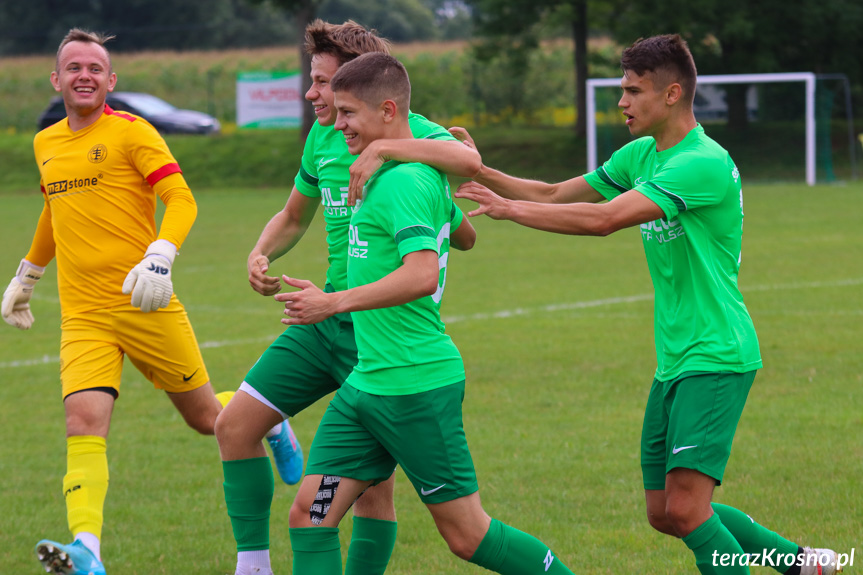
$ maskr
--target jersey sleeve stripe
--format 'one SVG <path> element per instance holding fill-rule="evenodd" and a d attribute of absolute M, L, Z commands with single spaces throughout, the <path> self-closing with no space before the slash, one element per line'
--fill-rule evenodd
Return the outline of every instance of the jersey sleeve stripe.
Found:
<path fill-rule="evenodd" d="M 671 200 L 675 205 L 679 211 L 685 211 L 687 207 L 684 199 L 660 187 L 652 182 L 646 182 L 650 187 L 659 192 Z"/>
<path fill-rule="evenodd" d="M 455 139 L 447 132 L 438 132 L 436 133 L 432 133 L 427 135 L 422 139 L 438 139 L 451 138 Z"/>
<path fill-rule="evenodd" d="M 630 190 L 629 188 L 622 185 L 613 180 L 607 172 L 604 167 L 603 167 L 596 171 L 596 172 L 600 179 L 607 184 L 615 188 L 622 193 Z"/>
<path fill-rule="evenodd" d="M 152 186 L 165 177 L 175 173 L 182 173 L 182 171 L 177 163 L 169 163 L 156 170 L 146 177 L 148 184 Z"/>
<path fill-rule="evenodd" d="M 436 234 L 432 228 L 425 226 L 409 226 L 398 231 L 395 235 L 395 242 L 398 244 L 407 239 L 417 237 L 429 237 L 436 238 Z"/>
<path fill-rule="evenodd" d="M 319 178 L 317 178 L 308 173 L 303 167 L 300 167 L 299 174 L 302 180 L 306 183 L 313 187 L 317 187 L 319 182 Z"/>
<path fill-rule="evenodd" d="M 115 116 L 133 122 L 137 119 L 133 116 L 120 112 L 115 111 L 106 104 L 105 107 L 105 114 Z"/>

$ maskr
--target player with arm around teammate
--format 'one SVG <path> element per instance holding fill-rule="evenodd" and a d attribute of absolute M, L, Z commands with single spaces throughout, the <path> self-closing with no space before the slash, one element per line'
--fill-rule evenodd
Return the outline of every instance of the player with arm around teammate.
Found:
<path fill-rule="evenodd" d="M 232 402 L 220 416 L 216 426 L 225 477 L 225 497 L 238 551 L 236 574 L 271 573 L 269 550 L 269 516 L 273 493 L 273 474 L 259 441 L 273 424 L 301 411 L 340 386 L 358 360 L 351 314 L 342 312 L 316 325 L 291 327 L 278 337 L 250 370 Z M 305 50 L 312 56 L 312 85 L 305 97 L 314 107 L 317 119 L 305 143 L 301 167 L 285 207 L 268 222 L 247 261 L 251 287 L 263 295 L 275 295 L 282 288 L 278 277 L 267 275 L 272 261 L 290 251 L 302 237 L 320 204 L 323 208 L 329 254 L 326 287 L 327 291 L 346 290 L 351 210 L 347 199 L 353 160 L 342 134 L 333 129 L 336 117 L 330 81 L 341 65 L 366 52 L 388 52 L 388 42 L 352 21 L 337 26 L 317 20 L 306 28 Z M 373 575 L 385 572 L 395 541 L 397 524 L 393 501 L 393 478 L 365 493 L 354 508 L 353 533 L 346 565 L 346 575 Z M 476 150 L 460 143 L 444 129 L 417 114 L 410 114 L 407 138 L 398 142 L 400 152 L 410 159 L 427 161 L 445 172 L 466 177 L 474 175 L 482 163 Z M 471 225 L 459 226 L 464 216 L 456 209 L 452 213 L 453 244 L 460 249 L 471 249 L 475 238 Z"/>
<path fill-rule="evenodd" d="M 217 415 L 233 393 L 214 394 L 192 327 L 181 303 L 173 293 L 170 268 L 196 217 L 196 203 L 177 163 L 159 133 L 142 118 L 110 109 L 104 101 L 117 82 L 105 44 L 111 37 L 72 28 L 60 44 L 51 81 L 64 100 L 68 118 L 36 134 L 34 148 L 45 202 L 30 249 L 3 295 L 2 316 L 7 323 L 28 330 L 34 321 L 28 300 L 51 259 L 57 260 L 59 295 L 62 308 L 60 366 L 67 438 L 67 472 L 63 481 L 69 527 L 75 539 L 69 546 L 46 540 L 37 543 L 36 554 L 45 569 L 56 573 L 104 575 L 101 557 L 101 533 L 108 475 L 106 442 L 114 403 L 118 396 L 124 355 L 157 387 L 165 391 L 188 425 L 202 434 L 212 434 Z M 155 220 L 156 195 L 167 207 L 157 234 Z"/>
<path fill-rule="evenodd" d="M 370 180 L 363 200 L 352 216 L 347 290 L 327 294 L 306 280 L 284 279 L 302 291 L 278 294 L 275 299 L 285 302 L 288 325 L 320 322 L 339 313 L 353 312 L 359 361 L 328 407 L 311 447 L 307 470 L 291 514 L 291 535 L 295 575 L 324 575 L 342 573 L 337 525 L 353 502 L 366 488 L 389 478 L 396 464 L 401 466 L 431 513 L 441 534 L 455 555 L 493 571 L 516 575 L 571 573 L 549 548 L 538 540 L 489 517 L 481 506 L 474 468 L 464 434 L 461 409 L 465 374 L 461 356 L 444 329 L 439 313 L 449 259 L 449 231 L 453 203 L 444 175 L 426 164 L 387 162 Z M 342 131 L 352 154 L 359 154 L 374 140 L 410 137 L 407 111 L 411 87 L 405 69 L 397 60 L 385 54 L 367 54 L 343 66 L 333 79 L 338 117 L 336 128 Z M 337 486 L 330 484 L 333 475 L 341 478 Z"/>
<path fill-rule="evenodd" d="M 732 507 L 711 502 L 714 489 L 722 480 L 736 428 L 757 369 L 762 366 L 756 332 L 737 285 L 741 250 L 743 213 L 740 174 L 728 153 L 706 135 L 692 113 L 697 71 L 686 42 L 678 35 L 664 35 L 639 40 L 622 52 L 623 94 L 619 102 L 631 133 L 638 138 L 615 152 L 603 166 L 590 174 L 554 184 L 519 179 L 484 166 L 473 182 L 462 185 L 456 195 L 480 203 L 470 215 L 484 214 L 541 230 L 572 235 L 608 235 L 626 227 L 639 226 L 655 292 L 655 341 L 658 364 L 648 398 L 642 433 L 641 457 L 648 521 L 657 531 L 680 538 L 691 549 L 701 573 L 750 573 L 744 553 L 780 558 L 776 569 L 787 575 L 831 575 L 837 571 L 836 555 L 832 550 L 803 548 L 754 522 L 748 515 Z M 471 141 L 464 130 L 454 130 L 461 137 Z"/>

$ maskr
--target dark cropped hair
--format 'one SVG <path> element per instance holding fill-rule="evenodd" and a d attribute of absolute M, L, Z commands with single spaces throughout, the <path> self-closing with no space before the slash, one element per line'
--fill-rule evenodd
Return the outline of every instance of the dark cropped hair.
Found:
<path fill-rule="evenodd" d="M 348 92 L 371 107 L 376 107 L 386 100 L 393 100 L 397 105 L 399 114 L 406 118 L 409 108 L 411 87 L 406 69 L 395 57 L 379 52 L 373 52 L 362 55 L 340 67 L 331 80 L 331 87 L 334 92 Z"/>
<path fill-rule="evenodd" d="M 621 67 L 625 73 L 630 71 L 640 76 L 651 71 L 654 75 L 654 84 L 657 89 L 661 89 L 672 83 L 680 83 L 685 100 L 691 104 L 694 98 L 697 74 L 695 63 L 686 41 L 678 34 L 667 34 L 645 38 L 641 38 L 623 51 L 621 59 Z"/>

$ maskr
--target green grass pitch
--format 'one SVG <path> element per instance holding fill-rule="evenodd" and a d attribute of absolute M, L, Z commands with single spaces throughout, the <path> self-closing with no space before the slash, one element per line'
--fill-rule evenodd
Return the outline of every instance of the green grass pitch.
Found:
<path fill-rule="evenodd" d="M 577 238 L 552 235 L 482 218 L 474 221 L 480 235 L 475 250 L 452 256 L 442 313 L 467 365 L 465 425 L 477 469 L 483 502 L 488 513 L 545 541 L 577 574 L 694 574 L 696 566 L 684 544 L 652 531 L 645 518 L 638 454 L 642 413 L 655 364 L 652 325 L 652 290 L 637 230 L 625 230 L 608 238 Z M 714 499 L 735 506 L 799 543 L 862 553 L 863 481 L 863 184 L 809 187 L 798 185 L 746 186 L 743 260 L 740 284 L 758 331 L 765 365 L 758 375 L 740 425 L 725 481 Z M 188 430 L 163 393 L 156 391 L 128 362 L 108 444 L 111 481 L 106 505 L 103 550 L 107 572 L 129 575 L 220 575 L 234 572 L 235 550 L 222 492 L 222 477 L 216 441 Z M 35 327 L 27 333 L 0 324 L 0 574 L 39 573 L 32 546 L 41 538 L 69 540 L 60 483 L 65 472 L 64 422 L 58 377 L 59 313 L 54 264 L 34 292 Z M 236 389 L 248 369 L 280 330 L 281 306 L 248 288 L 245 259 L 267 219 L 285 204 L 287 190 L 198 190 L 199 218 L 174 267 L 175 290 L 189 311 L 216 390 Z M 452 557 L 403 474 L 396 487 L 399 534 L 389 573 L 431 575 L 480 573 L 480 569 Z M 0 212 L 0 271 L 4 287 L 27 250 L 42 202 L 37 194 L 3 194 Z M 299 247 L 276 263 L 274 271 L 322 283 L 326 258 L 320 214 Z M 280 575 L 291 573 L 287 513 L 296 488 L 278 484 L 273 507 L 271 536 L 274 571 Z M 326 403 L 320 402 L 293 420 L 300 440 L 308 447 Z M 345 549 L 352 523 L 346 519 L 341 529 Z"/>

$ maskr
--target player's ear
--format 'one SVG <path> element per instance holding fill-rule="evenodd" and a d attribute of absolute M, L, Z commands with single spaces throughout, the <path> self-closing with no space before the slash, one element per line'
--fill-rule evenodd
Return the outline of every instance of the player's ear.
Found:
<path fill-rule="evenodd" d="M 682 97 L 682 86 L 678 83 L 671 83 L 666 90 L 666 105 L 672 105 L 676 104 L 678 100 Z"/>
<path fill-rule="evenodd" d="M 391 122 L 398 114 L 398 107 L 396 103 L 392 100 L 385 100 L 381 105 L 381 111 L 384 122 L 387 123 Z"/>
<path fill-rule="evenodd" d="M 50 80 L 52 85 L 57 92 L 61 92 L 61 88 L 60 84 L 59 75 L 57 71 L 52 71 L 50 75 Z"/>

